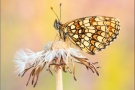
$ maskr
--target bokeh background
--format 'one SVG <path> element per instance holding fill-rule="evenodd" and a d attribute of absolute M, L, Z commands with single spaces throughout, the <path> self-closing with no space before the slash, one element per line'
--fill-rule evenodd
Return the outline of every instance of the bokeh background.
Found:
<path fill-rule="evenodd" d="M 64 90 L 134 90 L 134 0 L 37 0 L 1 0 L 1 90 L 55 90 L 55 75 L 51 76 L 45 69 L 40 73 L 40 75 L 37 86 L 33 88 L 30 82 L 27 88 L 25 85 L 27 81 L 30 72 L 26 73 L 26 75 L 22 78 L 17 76 L 14 72 L 15 70 L 13 61 L 15 52 L 21 48 L 25 49 L 26 47 L 35 52 L 42 50 L 46 42 L 53 41 L 57 31 L 54 29 L 53 24 L 56 17 L 50 8 L 52 6 L 59 17 L 59 4 L 62 3 L 62 22 L 64 23 L 74 19 L 80 18 L 81 17 L 99 15 L 110 16 L 119 18 L 121 25 L 120 35 L 118 37 L 109 47 L 93 56 L 91 55 L 85 54 L 90 60 L 92 62 L 98 61 L 100 63 L 96 66 L 99 66 L 102 68 L 98 69 L 100 75 L 99 77 L 94 74 L 89 70 L 87 70 L 83 65 L 76 64 L 76 76 L 79 81 L 74 81 L 72 75 L 68 73 L 63 73 L 63 84 Z"/>

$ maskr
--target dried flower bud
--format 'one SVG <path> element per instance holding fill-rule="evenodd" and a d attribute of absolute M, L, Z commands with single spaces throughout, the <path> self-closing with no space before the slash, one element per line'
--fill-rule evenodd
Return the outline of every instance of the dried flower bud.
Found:
<path fill-rule="evenodd" d="M 68 46 L 65 41 L 59 40 L 58 41 L 50 42 L 45 45 L 44 50 L 41 51 L 36 53 L 28 49 L 25 50 L 27 51 L 22 50 L 22 49 L 16 53 L 14 60 L 16 64 L 16 68 L 19 76 L 23 76 L 30 68 L 33 68 L 30 74 L 28 81 L 26 85 L 28 85 L 30 79 L 32 76 L 32 85 L 35 87 L 37 83 L 38 77 L 41 71 L 43 70 L 44 66 L 46 66 L 46 70 L 50 72 L 53 76 L 53 74 L 51 70 L 50 67 L 53 66 L 53 70 L 56 71 L 58 67 L 59 68 L 60 68 L 65 72 L 70 72 L 73 76 L 76 81 L 75 72 L 75 66 L 74 62 L 76 62 L 86 66 L 86 68 L 91 70 L 94 74 L 95 71 L 97 75 L 99 75 L 98 71 L 97 71 L 95 66 L 93 66 L 97 63 L 93 63 L 89 62 L 89 60 L 79 52 L 79 50 L 69 47 Z M 71 61 L 73 67 L 72 70 L 70 68 L 69 61 Z"/>

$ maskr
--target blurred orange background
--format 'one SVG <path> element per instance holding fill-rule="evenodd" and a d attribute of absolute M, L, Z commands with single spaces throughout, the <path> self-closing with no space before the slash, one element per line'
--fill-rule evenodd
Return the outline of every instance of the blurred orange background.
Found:
<path fill-rule="evenodd" d="M 15 72 L 14 66 L 15 64 L 13 63 L 14 55 L 19 48 L 27 48 L 35 52 L 42 50 L 46 42 L 53 41 L 57 31 L 54 29 L 53 24 L 56 17 L 50 8 L 52 6 L 59 17 L 59 4 L 62 3 L 62 24 L 72 20 L 82 17 L 99 15 L 115 17 L 119 19 L 121 23 L 121 27 L 120 34 L 118 37 L 109 47 L 93 56 L 87 54 L 86 56 L 93 62 L 97 61 L 99 62 L 98 66 L 102 67 L 98 70 L 100 74 L 99 78 L 96 74 L 93 74 L 90 70 L 86 70 L 84 66 L 76 64 L 76 77 L 79 81 L 74 81 L 72 75 L 68 73 L 63 73 L 63 90 L 134 90 L 134 0 L 39 0 L 41 1 L 33 0 L 2 0 L 1 3 L 1 90 L 50 90 L 55 90 L 55 75 L 51 76 L 45 69 L 40 73 L 40 75 L 37 86 L 34 89 L 30 82 L 27 88 L 25 85 L 27 81 L 30 72 L 27 72 L 23 78 L 17 76 Z"/>

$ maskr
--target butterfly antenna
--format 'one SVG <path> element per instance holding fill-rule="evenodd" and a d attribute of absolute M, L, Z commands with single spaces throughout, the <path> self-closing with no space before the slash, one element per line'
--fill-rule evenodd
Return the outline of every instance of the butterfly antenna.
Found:
<path fill-rule="evenodd" d="M 58 16 L 53 9 L 53 7 L 51 7 L 51 9 L 54 13 L 58 19 L 59 22 L 60 20 Z"/>
<path fill-rule="evenodd" d="M 61 19 L 61 7 L 62 3 L 60 3 L 60 21 Z"/>

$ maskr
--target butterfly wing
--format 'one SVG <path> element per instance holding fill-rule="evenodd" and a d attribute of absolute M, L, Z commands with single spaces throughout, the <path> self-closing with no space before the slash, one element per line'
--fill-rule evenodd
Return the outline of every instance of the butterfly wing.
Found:
<path fill-rule="evenodd" d="M 112 17 L 100 16 L 89 16 L 91 17 L 86 17 L 74 20 L 65 24 L 64 27 L 65 25 L 64 31 L 69 38 L 71 42 L 72 42 L 82 50 L 85 52 L 89 53 L 90 54 L 95 54 L 95 52 L 97 52 L 101 50 L 106 48 L 106 46 L 110 45 L 111 42 L 118 36 L 120 28 L 120 23 L 118 19 Z"/>

